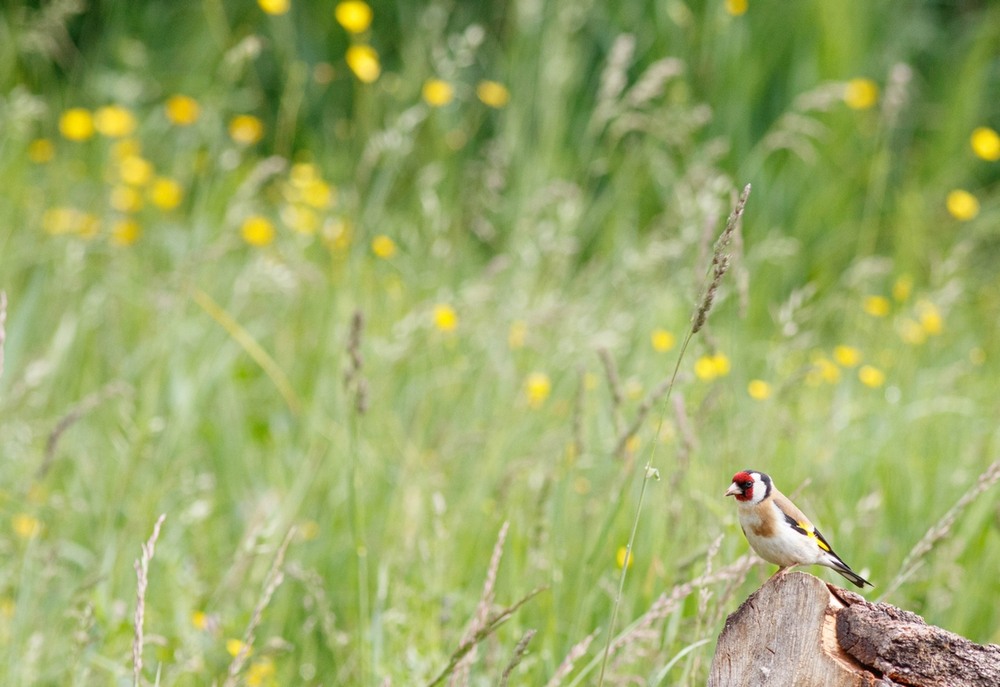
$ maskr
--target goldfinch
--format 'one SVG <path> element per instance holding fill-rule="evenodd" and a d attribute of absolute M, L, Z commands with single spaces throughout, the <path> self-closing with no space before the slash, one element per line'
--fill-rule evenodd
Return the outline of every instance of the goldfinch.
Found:
<path fill-rule="evenodd" d="M 735 474 L 725 496 L 734 496 L 737 502 L 739 521 L 748 542 L 758 555 L 767 561 L 779 565 L 778 576 L 795 565 L 820 565 L 833 569 L 858 587 L 875 586 L 856 573 L 836 554 L 823 536 L 797 507 L 775 487 L 769 475 L 757 471 L 745 470 Z"/>

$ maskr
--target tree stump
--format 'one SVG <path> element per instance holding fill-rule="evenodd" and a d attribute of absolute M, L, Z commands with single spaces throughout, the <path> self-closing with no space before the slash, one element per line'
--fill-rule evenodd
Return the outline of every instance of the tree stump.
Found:
<path fill-rule="evenodd" d="M 787 686 L 792 687 L 868 687 L 898 685 L 917 687 L 1000 687 L 1000 645 L 982 646 L 948 631 L 927 624 L 917 615 L 884 603 L 870 603 L 860 596 L 799 571 L 771 578 L 728 617 L 718 641 L 710 672 L 709 687 Z"/>

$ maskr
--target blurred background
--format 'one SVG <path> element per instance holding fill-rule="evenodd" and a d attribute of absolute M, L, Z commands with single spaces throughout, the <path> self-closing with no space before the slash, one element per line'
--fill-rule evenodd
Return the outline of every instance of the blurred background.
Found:
<path fill-rule="evenodd" d="M 267 0 L 126 3 L 62 0 L 4 4 L 0 20 L 0 457 L 0 681 L 8 685 L 133 684 L 136 604 L 144 605 L 141 682 L 168 685 L 498 684 L 654 684 L 702 684 L 724 619 L 771 571 L 752 564 L 724 488 L 738 469 L 763 469 L 806 510 L 849 564 L 877 584 L 872 593 L 978 642 L 999 642 L 1000 521 L 996 383 L 1000 310 L 1000 4 L 986 0 L 809 0 L 402 2 Z M 705 328 L 692 335 L 691 319 L 708 286 L 715 243 L 745 184 L 753 185 Z M 159 514 L 166 514 L 140 603 L 134 566 Z"/>

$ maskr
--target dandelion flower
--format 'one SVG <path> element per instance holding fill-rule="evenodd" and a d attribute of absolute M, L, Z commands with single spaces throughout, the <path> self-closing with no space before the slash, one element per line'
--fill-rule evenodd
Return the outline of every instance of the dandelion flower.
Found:
<path fill-rule="evenodd" d="M 111 105 L 97 109 L 93 117 L 94 127 L 101 135 L 110 138 L 122 138 L 130 135 L 136 130 L 136 121 L 132 112 L 126 108 L 116 105 Z"/>
<path fill-rule="evenodd" d="M 630 569 L 633 565 L 634 561 L 634 557 L 632 553 L 626 546 L 621 546 L 616 553 L 616 564 L 619 569 L 627 567 Z"/>
<path fill-rule="evenodd" d="M 534 408 L 539 408 L 546 400 L 550 394 L 551 390 L 551 381 L 548 375 L 543 372 L 532 372 L 526 379 L 524 385 L 524 391 L 529 407 Z"/>
<path fill-rule="evenodd" d="M 846 368 L 852 368 L 857 366 L 861 361 L 861 354 L 859 350 L 853 346 L 843 345 L 837 345 L 833 351 L 833 357 L 837 364 Z"/>
<path fill-rule="evenodd" d="M 29 514 L 23 513 L 19 513 L 14 516 L 12 520 L 12 527 L 14 534 L 20 538 L 25 540 L 32 539 L 38 536 L 42 529 L 42 523 L 35 517 Z"/>
<path fill-rule="evenodd" d="M 246 218 L 241 227 L 241 234 L 246 243 L 258 247 L 262 247 L 268 245 L 273 242 L 275 234 L 274 226 L 267 218 L 257 215 Z"/>
<path fill-rule="evenodd" d="M 167 118 L 171 123 L 177 126 L 189 126 L 195 123 L 198 119 L 200 115 L 200 107 L 197 101 L 193 98 L 185 95 L 178 94 L 170 97 L 166 102 L 164 107 Z"/>
<path fill-rule="evenodd" d="M 252 655 L 252 649 L 246 646 L 242 640 L 235 638 L 231 638 L 226 640 L 225 646 L 228 653 L 235 658 L 241 651 L 246 650 L 245 656 L 249 656 Z"/>
<path fill-rule="evenodd" d="M 378 53 L 370 45 L 360 44 L 350 46 L 346 53 L 346 61 L 348 66 L 358 79 L 364 83 L 372 83 L 380 77 L 381 69 Z"/>
<path fill-rule="evenodd" d="M 274 15 L 274 16 L 286 14 L 290 7 L 290 0 L 258 0 L 258 4 L 262 11 L 270 15 Z"/>
<path fill-rule="evenodd" d="M 849 80 L 845 87 L 843 98 L 848 107 L 857 110 L 865 110 L 874 107 L 878 100 L 879 92 L 877 84 L 870 79 L 864 78 L 857 78 Z"/>
<path fill-rule="evenodd" d="M 371 246 L 373 253 L 378 257 L 384 259 L 390 259 L 397 253 L 397 246 L 393 239 L 385 235 L 381 234 L 374 237 Z"/>
<path fill-rule="evenodd" d="M 248 146 L 257 143 L 263 138 L 264 128 L 262 121 L 258 118 L 252 115 L 237 115 L 230 120 L 229 127 L 229 134 L 232 140 L 239 144 Z"/>
<path fill-rule="evenodd" d="M 456 312 L 451 305 L 440 303 L 434 306 L 433 313 L 433 319 L 435 327 L 439 330 L 447 333 L 452 332 L 458 327 L 458 317 Z"/>
<path fill-rule="evenodd" d="M 874 295 L 865 296 L 862 306 L 864 312 L 874 317 L 884 317 L 889 314 L 891 305 L 888 299 L 882 296 Z"/>
<path fill-rule="evenodd" d="M 899 276 L 894 283 L 892 289 L 893 298 L 898 302 L 905 302 L 911 295 L 913 284 L 913 278 L 905 274 Z"/>
<path fill-rule="evenodd" d="M 949 213 L 956 219 L 960 221 L 968 221 L 974 218 L 979 214 L 980 206 L 978 199 L 970 192 L 960 189 L 955 189 L 948 193 L 946 200 L 946 206 Z"/>
<path fill-rule="evenodd" d="M 769 398 L 773 395 L 773 390 L 771 385 L 766 381 L 758 379 L 754 379 L 749 382 L 748 387 L 748 393 L 750 397 L 756 400 L 765 400 Z"/>
<path fill-rule="evenodd" d="M 725 0 L 725 8 L 727 13 L 733 16 L 740 16 L 746 13 L 748 9 L 748 0 Z"/>
<path fill-rule="evenodd" d="M 84 108 L 72 108 L 62 113 L 59 120 L 59 130 L 62 136 L 67 139 L 73 141 L 83 141 L 92 137 L 94 133 L 95 129 L 93 117 L 90 111 Z"/>
<path fill-rule="evenodd" d="M 119 175 L 122 181 L 133 186 L 144 186 L 150 182 L 153 177 L 154 171 L 152 164 L 145 159 L 137 155 L 132 155 L 122 159 L 119 165 Z"/>
<path fill-rule="evenodd" d="M 896 328 L 901 339 L 906 343 L 912 345 L 919 345 L 925 342 L 927 335 L 920 323 L 913 319 L 909 318 L 902 318 L 897 323 Z"/>
<path fill-rule="evenodd" d="M 675 336 L 670 332 L 664 329 L 658 328 L 651 333 L 651 344 L 654 350 L 658 352 L 665 352 L 671 350 L 675 345 Z"/>
<path fill-rule="evenodd" d="M 130 186 L 124 185 L 112 187 L 109 200 L 111 207 L 120 212 L 125 213 L 133 213 L 139 211 L 143 205 L 142 195 L 134 188 Z"/>
<path fill-rule="evenodd" d="M 194 611 L 191 616 L 191 622 L 194 627 L 199 630 L 204 630 L 208 628 L 209 622 L 209 616 L 203 611 Z"/>
<path fill-rule="evenodd" d="M 158 208 L 164 210 L 171 210 L 177 207 L 181 202 L 183 198 L 183 190 L 180 184 L 174 179 L 163 177 L 158 177 L 152 183 L 148 192 L 150 201 Z"/>
<path fill-rule="evenodd" d="M 131 218 L 126 218 L 118 221 L 111 226 L 111 242 L 115 245 L 124 247 L 134 244 L 138 239 L 141 233 L 141 229 L 137 221 Z"/>
<path fill-rule="evenodd" d="M 876 388 L 882 386 L 885 382 L 885 373 L 873 366 L 869 365 L 862 365 L 858 371 L 858 378 L 862 383 L 871 388 Z"/>
<path fill-rule="evenodd" d="M 373 13 L 371 7 L 365 2 L 358 0 L 349 0 L 337 4 L 334 10 L 334 15 L 337 22 L 348 32 L 354 34 L 359 34 L 364 32 L 370 27 L 373 17 Z"/>
<path fill-rule="evenodd" d="M 54 157 L 55 153 L 55 149 L 52 141 L 46 138 L 39 138 L 30 142 L 27 148 L 27 155 L 30 161 L 36 164 L 42 164 L 51 161 Z"/>
<path fill-rule="evenodd" d="M 483 80 L 477 85 L 476 92 L 477 96 L 481 102 L 490 107 L 498 109 L 504 107 L 508 104 L 510 97 L 510 93 L 506 86 L 496 81 L 488 80 Z"/>
<path fill-rule="evenodd" d="M 943 326 L 943 319 L 939 310 L 935 304 L 926 300 L 922 300 L 917 303 L 917 313 L 920 326 L 924 333 L 930 336 L 938 335 L 942 332 Z"/>
<path fill-rule="evenodd" d="M 1000 135 L 993 129 L 985 126 L 976 128 L 972 133 L 970 137 L 970 145 L 975 155 L 984 160 L 993 162 L 1000 160 Z"/>
<path fill-rule="evenodd" d="M 453 87 L 447 82 L 437 78 L 427 80 L 424 84 L 422 90 L 422 96 L 425 101 L 433 107 L 439 107 L 444 106 L 452 101 L 454 93 Z"/>
<path fill-rule="evenodd" d="M 696 361 L 694 370 L 697 377 L 705 381 L 710 381 L 728 374 L 730 370 L 730 362 L 727 356 L 721 353 L 717 353 L 712 355 L 706 355 L 701 357 Z"/>

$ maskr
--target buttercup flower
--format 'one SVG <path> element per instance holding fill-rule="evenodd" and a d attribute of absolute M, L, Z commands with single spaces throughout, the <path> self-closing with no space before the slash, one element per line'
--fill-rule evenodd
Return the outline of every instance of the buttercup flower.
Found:
<path fill-rule="evenodd" d="M 166 102 L 165 107 L 165 112 L 168 119 L 171 123 L 177 126 L 188 126 L 194 124 L 198 119 L 200 115 L 200 107 L 196 100 L 188 96 L 179 94 L 170 97 Z"/>
<path fill-rule="evenodd" d="M 422 90 L 422 96 L 425 101 L 433 107 L 440 107 L 446 105 L 452 101 L 454 92 L 453 88 L 449 83 L 443 80 L 434 78 L 427 80 L 424 84 Z"/>
<path fill-rule="evenodd" d="M 946 206 L 949 213 L 956 219 L 960 221 L 968 221 L 974 218 L 978 215 L 980 208 L 979 200 L 972 194 L 962 189 L 957 189 L 948 193 L 946 200 Z"/>
<path fill-rule="evenodd" d="M 993 129 L 989 127 L 978 127 L 972 133 L 970 137 L 970 145 L 975 155 L 984 160 L 993 162 L 1000 160 L 1000 135 Z"/>
<path fill-rule="evenodd" d="M 353 34 L 361 34 L 369 28 L 373 18 L 373 13 L 371 7 L 366 3 L 359 0 L 348 0 L 338 4 L 334 10 L 334 15 L 336 20 L 344 29 Z"/>
<path fill-rule="evenodd" d="M 875 106 L 878 100 L 879 92 L 877 84 L 870 79 L 864 78 L 855 78 L 847 82 L 844 93 L 844 101 L 851 109 L 862 110 L 869 109 Z"/>
<path fill-rule="evenodd" d="M 92 137 L 95 130 L 93 117 L 89 110 L 82 108 L 72 108 L 62 113 L 59 120 L 59 131 L 64 138 L 74 141 L 83 141 Z"/>
<path fill-rule="evenodd" d="M 348 66 L 358 79 L 364 83 L 372 83 L 380 77 L 381 69 L 378 54 L 371 46 L 363 44 L 349 46 L 346 55 L 346 61 Z"/>
<path fill-rule="evenodd" d="M 498 82 L 489 80 L 484 80 L 479 82 L 476 89 L 476 93 L 479 100 L 488 106 L 499 109 L 507 105 L 509 101 L 510 95 L 509 91 L 506 86 Z"/>
<path fill-rule="evenodd" d="M 232 140 L 241 145 L 252 145 L 260 141 L 263 137 L 264 129 L 262 121 L 258 118 L 252 115 L 238 115 L 231 119 L 229 125 L 229 133 Z"/>

